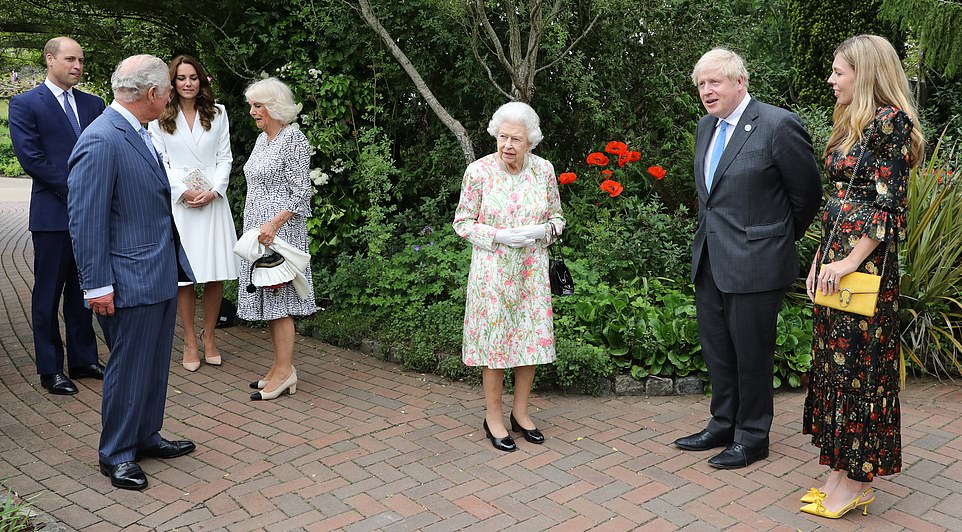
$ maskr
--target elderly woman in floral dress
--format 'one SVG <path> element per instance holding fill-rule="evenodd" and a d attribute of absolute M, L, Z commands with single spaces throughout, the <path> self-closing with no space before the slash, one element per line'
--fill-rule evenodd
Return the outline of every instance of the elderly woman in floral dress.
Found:
<path fill-rule="evenodd" d="M 529 105 L 513 101 L 500 107 L 489 122 L 488 132 L 497 139 L 497 151 L 470 164 L 466 170 L 454 223 L 454 231 L 471 242 L 473 249 L 466 299 L 463 344 L 463 362 L 469 366 L 482 366 L 486 411 L 483 429 L 495 448 L 509 453 L 517 448 L 505 426 L 502 410 L 503 373 L 505 368 L 514 368 L 514 398 L 510 418 L 512 431 L 521 433 L 528 442 L 541 444 L 545 440 L 529 416 L 528 401 L 537 365 L 555 361 L 555 345 L 546 247 L 554 235 L 560 235 L 565 227 L 553 165 L 530 152 L 542 139 L 538 116 Z"/>

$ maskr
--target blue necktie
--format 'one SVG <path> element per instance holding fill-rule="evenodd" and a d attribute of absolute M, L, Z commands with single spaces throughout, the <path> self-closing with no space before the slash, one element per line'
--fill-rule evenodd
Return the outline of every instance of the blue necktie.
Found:
<path fill-rule="evenodd" d="M 77 117 L 74 112 L 73 108 L 70 103 L 67 90 L 62 93 L 63 98 L 64 106 L 65 113 L 70 124 L 76 135 L 79 137 L 81 130 Z"/>
<path fill-rule="evenodd" d="M 712 155 L 710 160 L 708 172 L 706 176 L 706 187 L 708 191 L 710 191 L 713 183 L 713 178 L 721 156 L 725 148 L 726 140 L 727 122 L 723 120 L 721 122 L 720 129 L 713 147 Z"/>
<path fill-rule="evenodd" d="M 159 163 L 158 155 L 153 145 L 148 132 L 145 128 L 141 127 L 138 132 L 145 144 L 148 150 L 154 157 Z"/>

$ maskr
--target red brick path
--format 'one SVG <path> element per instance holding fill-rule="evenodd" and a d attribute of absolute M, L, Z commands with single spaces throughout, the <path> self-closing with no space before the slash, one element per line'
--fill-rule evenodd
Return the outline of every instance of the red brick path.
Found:
<path fill-rule="evenodd" d="M 173 354 L 164 436 L 194 439 L 199 449 L 189 456 L 167 461 L 148 459 L 141 462 L 151 482 L 145 492 L 116 491 L 97 470 L 101 382 L 81 379 L 77 396 L 53 396 L 42 392 L 34 369 L 29 309 L 33 252 L 26 226 L 27 204 L 0 200 L 0 480 L 68 529 L 103 530 L 333 530 L 636 530 L 798 530 L 962 530 L 962 390 L 959 385 L 914 380 L 902 395 L 905 468 L 901 474 L 876 482 L 878 497 L 866 518 L 855 512 L 836 522 L 800 514 L 798 498 L 824 471 L 799 427 L 803 393 L 778 393 L 770 459 L 740 471 L 716 471 L 704 462 L 711 454 L 680 452 L 670 442 L 703 426 L 709 405 L 705 397 L 650 397 L 591 398 L 539 394 L 534 400 L 535 418 L 548 439 L 542 447 L 519 441 L 520 451 L 508 455 L 492 449 L 480 428 L 483 405 L 480 389 L 402 370 L 397 366 L 306 338 L 297 338 L 295 359 L 300 380 L 295 395 L 268 402 L 249 402 L 247 383 L 266 371 L 271 349 L 266 331 L 241 326 L 219 331 L 225 366 L 187 373 Z"/>

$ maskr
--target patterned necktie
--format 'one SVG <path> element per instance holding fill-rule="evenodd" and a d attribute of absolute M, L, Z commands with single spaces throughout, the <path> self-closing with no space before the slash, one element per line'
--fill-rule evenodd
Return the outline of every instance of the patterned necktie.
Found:
<path fill-rule="evenodd" d="M 157 159 L 158 157 L 157 153 L 153 145 L 148 132 L 145 128 L 141 127 L 138 132 L 145 144 L 149 152 Z"/>
<path fill-rule="evenodd" d="M 70 103 L 67 90 L 62 93 L 65 113 L 70 124 L 76 135 L 79 137 L 81 130 L 79 123 L 73 109 L 72 105 Z"/>
<path fill-rule="evenodd" d="M 720 130 L 715 141 L 709 165 L 708 173 L 706 175 L 706 187 L 708 191 L 710 191 L 713 183 L 714 174 L 717 168 L 721 156 L 725 148 L 726 142 L 727 121 L 721 120 Z"/>

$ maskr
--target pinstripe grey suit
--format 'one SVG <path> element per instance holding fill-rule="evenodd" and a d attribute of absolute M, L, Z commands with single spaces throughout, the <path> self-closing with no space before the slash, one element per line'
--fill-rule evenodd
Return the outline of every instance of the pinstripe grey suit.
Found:
<path fill-rule="evenodd" d="M 99 451 L 101 463 L 112 465 L 135 460 L 137 449 L 156 445 L 160 440 L 176 310 L 177 281 L 179 276 L 193 277 L 177 234 L 171 213 L 170 190 L 166 175 L 158 160 L 124 116 L 109 106 L 80 136 L 68 163 L 68 205 L 69 227 L 81 280 L 81 288 L 85 290 L 110 286 L 114 289 L 115 314 L 110 317 L 97 315 L 111 351 L 103 387 L 103 426 Z"/>
<path fill-rule="evenodd" d="M 705 160 L 718 118 L 705 114 L 696 129 L 695 179 L 698 198 L 698 226 L 693 240 L 692 279 L 696 287 L 697 316 L 703 355 L 708 366 L 713 395 L 711 405 L 712 418 L 707 430 L 752 448 L 766 447 L 773 414 L 773 361 L 777 316 L 786 288 L 800 275 L 795 241 L 805 233 L 821 202 L 820 179 L 809 136 L 797 115 L 752 99 L 742 114 L 720 158 L 710 192 L 705 183 Z"/>

